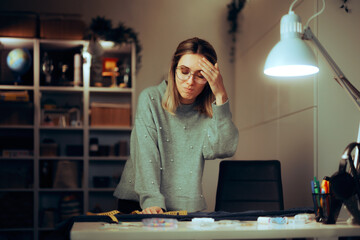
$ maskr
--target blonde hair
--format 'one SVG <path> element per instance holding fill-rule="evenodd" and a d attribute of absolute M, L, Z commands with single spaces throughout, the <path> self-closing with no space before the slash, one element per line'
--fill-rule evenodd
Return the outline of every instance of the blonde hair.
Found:
<path fill-rule="evenodd" d="M 178 106 L 181 104 L 180 99 L 180 95 L 176 86 L 175 79 L 175 74 L 176 68 L 181 57 L 186 54 L 201 54 L 214 65 L 217 61 L 217 56 L 215 51 L 211 44 L 204 40 L 195 37 L 184 41 L 179 44 L 173 56 L 169 72 L 167 83 L 167 88 L 163 97 L 162 101 L 162 105 L 165 110 L 174 115 Z M 208 116 L 208 117 L 212 117 L 212 104 L 215 98 L 215 97 L 208 83 L 206 85 L 201 93 L 197 96 L 196 101 L 196 107 L 199 112 Z"/>

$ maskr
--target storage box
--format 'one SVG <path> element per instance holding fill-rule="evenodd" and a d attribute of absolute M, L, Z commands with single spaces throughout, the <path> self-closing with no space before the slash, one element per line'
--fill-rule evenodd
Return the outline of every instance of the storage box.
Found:
<path fill-rule="evenodd" d="M 128 142 L 124 140 L 122 140 L 118 142 L 114 145 L 114 155 L 117 156 L 128 156 Z"/>
<path fill-rule="evenodd" d="M 40 146 L 40 156 L 42 156 L 51 157 L 58 156 L 59 152 L 59 145 L 55 143 L 41 143 Z"/>
<path fill-rule="evenodd" d="M 5 114 L 0 114 L 0 125 L 32 125 L 34 116 L 33 113 L 33 103 L 13 102 L 4 102 L 0 101 L 0 113 L 7 113 Z"/>
<path fill-rule="evenodd" d="M 130 104 L 126 104 L 104 103 L 95 103 L 95 102 L 91 104 L 91 126 L 131 126 L 131 109 Z"/>
<path fill-rule="evenodd" d="M 49 39 L 58 39 L 77 40 L 81 40 L 83 39 L 86 27 L 85 23 L 77 16 L 67 15 L 40 15 L 40 38 Z"/>
<path fill-rule="evenodd" d="M 33 38 L 37 37 L 37 16 L 38 15 L 29 13 L 9 12 L 3 12 L 1 13 L 0 14 L 0 36 L 3 37 L 14 37 Z"/>
<path fill-rule="evenodd" d="M 32 150 L 24 149 L 3 149 L 2 151 L 2 155 L 0 155 L 0 156 L 10 158 L 14 157 L 18 158 L 23 157 L 28 157 L 33 156 L 33 152 Z"/>

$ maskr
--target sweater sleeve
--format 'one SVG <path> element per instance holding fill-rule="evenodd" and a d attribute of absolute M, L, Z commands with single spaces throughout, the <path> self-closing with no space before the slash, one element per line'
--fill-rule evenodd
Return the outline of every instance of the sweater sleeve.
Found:
<path fill-rule="evenodd" d="M 140 206 L 144 209 L 153 206 L 157 206 L 166 209 L 164 196 L 160 193 L 161 173 L 160 156 L 157 142 L 157 130 L 154 117 L 152 112 L 150 96 L 146 92 L 142 92 L 139 97 L 138 105 L 132 137 L 131 143 L 132 159 L 134 165 L 135 175 L 135 191 L 139 196 Z"/>
<path fill-rule="evenodd" d="M 236 151 L 238 143 L 238 137 L 239 133 L 237 128 L 232 121 L 232 115 L 230 109 L 229 100 L 223 104 L 218 106 L 219 105 L 212 104 L 213 116 L 208 127 L 204 142 L 203 153 L 204 159 L 210 159 L 223 158 L 230 157 L 234 155 Z"/>

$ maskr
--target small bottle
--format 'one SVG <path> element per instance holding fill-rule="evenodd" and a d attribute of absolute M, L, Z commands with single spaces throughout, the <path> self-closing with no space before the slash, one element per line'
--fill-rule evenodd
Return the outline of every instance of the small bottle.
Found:
<path fill-rule="evenodd" d="M 74 86 L 80 86 L 81 84 L 81 64 L 82 66 L 81 62 L 82 61 L 81 59 L 81 55 L 78 53 L 74 55 Z"/>
<path fill-rule="evenodd" d="M 126 85 L 126 87 L 131 87 L 131 78 L 130 71 L 131 73 L 130 66 L 127 64 L 126 63 L 125 72 L 124 78 L 123 80 Z"/>
<path fill-rule="evenodd" d="M 45 75 L 45 85 L 51 85 L 52 81 L 52 73 L 54 69 L 53 61 L 50 59 L 47 52 L 45 52 L 42 61 L 42 70 Z"/>
<path fill-rule="evenodd" d="M 43 188 L 51 188 L 52 186 L 52 169 L 50 163 L 47 161 L 42 161 L 40 175 L 40 187 Z"/>
<path fill-rule="evenodd" d="M 98 140 L 97 138 L 90 138 L 89 149 L 89 155 L 92 156 L 97 156 L 98 154 L 99 149 Z"/>

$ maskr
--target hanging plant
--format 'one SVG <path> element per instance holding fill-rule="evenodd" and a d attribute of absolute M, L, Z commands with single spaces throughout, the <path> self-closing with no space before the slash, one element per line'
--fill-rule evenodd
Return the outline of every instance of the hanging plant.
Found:
<path fill-rule="evenodd" d="M 340 7 L 341 8 L 343 8 L 348 14 L 350 11 L 350 10 L 347 5 L 348 0 L 341 0 L 342 4 Z"/>
<path fill-rule="evenodd" d="M 97 16 L 97 17 L 92 19 L 91 21 L 90 28 L 89 27 L 91 37 L 99 37 L 108 38 L 108 34 L 109 34 L 112 28 L 112 24 L 111 20 L 106 19 L 103 17 L 101 17 Z"/>
<path fill-rule="evenodd" d="M 142 47 L 138 38 L 138 34 L 130 27 L 126 27 L 123 23 L 119 23 L 117 27 L 113 28 L 112 25 L 112 21 L 103 17 L 98 16 L 92 19 L 88 32 L 84 39 L 92 39 L 96 41 L 102 39 L 100 40 L 112 41 L 117 44 L 130 43 L 134 43 L 136 47 L 136 59 L 137 65 L 136 63 L 137 72 L 141 65 L 141 57 L 140 52 L 142 51 Z"/>
<path fill-rule="evenodd" d="M 229 32 L 229 33 L 231 36 L 232 40 L 232 44 L 230 52 L 231 62 L 233 62 L 235 58 L 236 42 L 236 35 L 238 32 L 238 15 L 241 11 L 245 5 L 246 1 L 247 0 L 232 0 L 232 2 L 227 5 L 228 9 L 228 14 L 227 19 L 230 25 Z"/>

